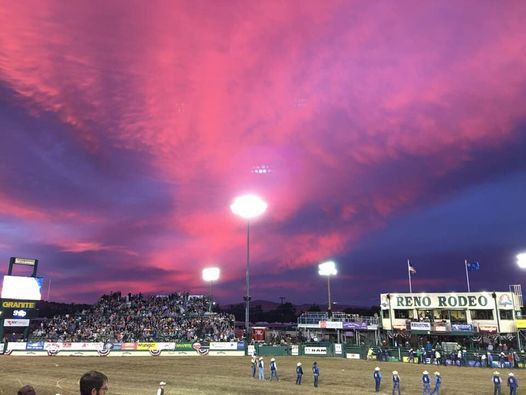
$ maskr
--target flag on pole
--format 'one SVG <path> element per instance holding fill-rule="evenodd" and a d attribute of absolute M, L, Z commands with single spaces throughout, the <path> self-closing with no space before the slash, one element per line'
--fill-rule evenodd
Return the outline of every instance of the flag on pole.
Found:
<path fill-rule="evenodd" d="M 467 270 L 471 272 L 480 270 L 480 263 L 478 261 L 475 261 L 467 263 Z"/>
<path fill-rule="evenodd" d="M 409 273 L 414 274 L 416 274 L 416 270 L 414 266 L 413 266 L 409 263 L 408 262 L 408 267 Z"/>

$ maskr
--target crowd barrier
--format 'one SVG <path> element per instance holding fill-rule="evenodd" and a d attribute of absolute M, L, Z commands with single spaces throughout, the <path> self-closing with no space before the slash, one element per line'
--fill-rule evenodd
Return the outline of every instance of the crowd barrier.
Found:
<path fill-rule="evenodd" d="M 1 349 L 5 355 L 20 356 L 98 356 L 103 357 L 126 356 L 152 356 L 156 357 L 171 356 L 202 356 L 206 355 L 217 356 L 242 356 L 246 354 L 244 342 L 211 342 L 207 343 L 193 342 L 137 342 L 133 343 L 91 342 L 56 342 L 30 341 L 28 342 L 10 342 L 2 345 Z"/>

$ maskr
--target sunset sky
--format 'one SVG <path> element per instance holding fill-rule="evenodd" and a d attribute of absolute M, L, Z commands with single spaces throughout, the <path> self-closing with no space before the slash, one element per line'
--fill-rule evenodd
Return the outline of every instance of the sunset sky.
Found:
<path fill-rule="evenodd" d="M 331 281 L 333 300 L 339 304 L 378 305 L 380 292 L 408 291 L 407 258 L 416 269 L 413 291 L 466 291 L 464 259 L 480 261 L 481 269 L 470 274 L 472 290 L 507 290 L 509 284 L 521 284 L 526 276 L 516 265 L 515 254 L 526 250 L 526 1 L 265 1 L 239 0 L 145 1 L 0 1 L 0 272 L 6 273 L 11 255 L 40 259 L 39 275 L 45 277 L 43 296 L 55 301 L 94 302 L 103 294 L 112 291 L 164 294 L 172 291 L 209 292 L 200 275 L 203 267 L 218 266 L 223 272 L 213 291 L 220 303 L 241 302 L 245 289 L 246 222 L 229 211 L 234 197 L 251 191 L 269 202 L 267 212 L 251 224 L 251 291 L 254 299 L 326 304 L 328 283 L 316 273 L 318 263 L 333 258 L 340 272 Z"/>

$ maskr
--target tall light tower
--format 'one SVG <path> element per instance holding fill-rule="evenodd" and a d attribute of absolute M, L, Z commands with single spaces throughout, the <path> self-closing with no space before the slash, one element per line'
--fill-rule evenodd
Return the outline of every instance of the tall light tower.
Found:
<path fill-rule="evenodd" d="M 250 194 L 236 197 L 230 207 L 232 212 L 236 215 L 246 220 L 247 222 L 247 245 L 246 268 L 246 296 L 244 297 L 245 301 L 245 326 L 247 337 L 249 333 L 249 317 L 250 295 L 250 279 L 249 281 L 250 273 L 250 221 L 263 214 L 267 208 L 267 203 L 256 195 Z"/>
<path fill-rule="evenodd" d="M 323 276 L 327 276 L 328 292 L 328 313 L 330 317 L 331 315 L 332 309 L 331 296 L 330 281 L 330 277 L 336 275 L 337 273 L 336 265 L 334 261 L 327 261 L 322 263 L 318 265 L 319 272 L 318 270 L 319 275 Z"/>
<path fill-rule="evenodd" d="M 219 278 L 220 273 L 220 269 L 216 267 L 211 267 L 213 268 L 204 268 L 202 271 L 202 277 L 204 281 L 206 281 L 210 283 L 210 295 L 209 312 L 213 311 L 212 310 L 212 301 L 213 297 L 212 288 L 213 282 L 218 280 Z"/>

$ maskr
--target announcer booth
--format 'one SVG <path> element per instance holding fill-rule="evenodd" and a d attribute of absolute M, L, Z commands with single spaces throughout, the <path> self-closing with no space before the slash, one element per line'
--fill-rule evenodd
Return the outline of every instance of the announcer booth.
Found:
<path fill-rule="evenodd" d="M 36 317 L 37 311 L 37 302 L 41 300 L 41 291 L 43 280 L 41 277 L 37 277 L 38 263 L 38 259 L 11 257 L 10 260 L 8 274 L 4 275 L 3 279 L 0 303 L 0 339 L 6 338 L 9 342 L 21 336 L 26 340 L 28 337 L 30 320 Z M 22 272 L 30 272 L 30 275 L 14 275 L 13 272 L 16 267 Z"/>
<path fill-rule="evenodd" d="M 383 329 L 389 331 L 394 335 L 398 334 L 406 338 L 412 335 L 464 336 L 485 335 L 491 337 L 492 335 L 517 334 L 517 327 L 516 320 L 521 316 L 522 295 L 515 292 L 480 292 L 458 293 L 395 293 L 381 294 L 380 298 Z"/>

